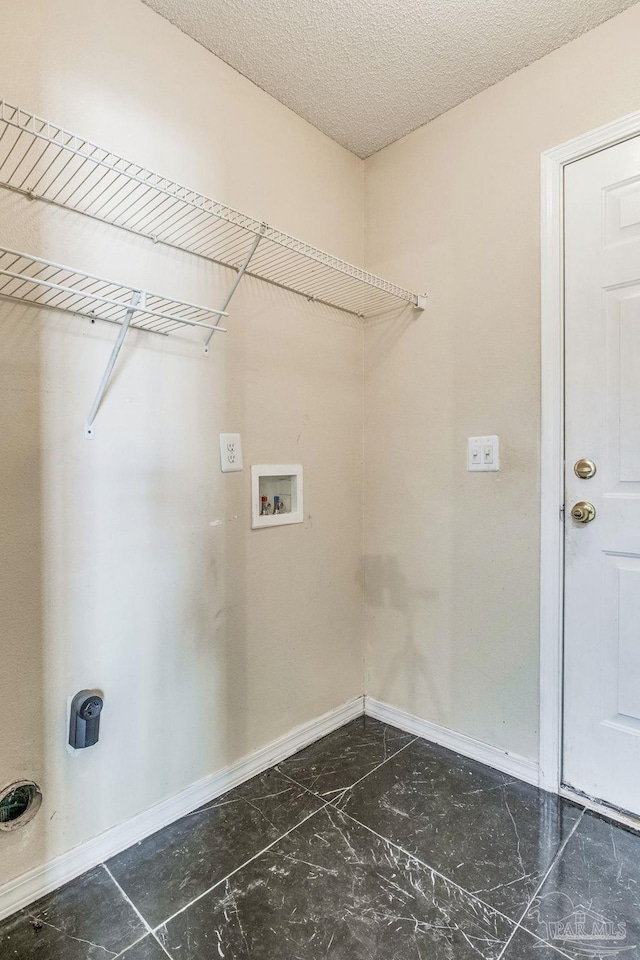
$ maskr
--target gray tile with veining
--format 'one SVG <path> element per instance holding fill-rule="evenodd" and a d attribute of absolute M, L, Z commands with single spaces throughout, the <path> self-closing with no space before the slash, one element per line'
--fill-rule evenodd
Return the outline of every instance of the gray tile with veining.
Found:
<path fill-rule="evenodd" d="M 321 806 L 321 802 L 301 787 L 272 771 L 268 771 L 209 803 L 110 860 L 107 865 L 114 877 L 150 925 L 154 927 L 237 868 Z"/>
<path fill-rule="evenodd" d="M 437 746 L 418 739 L 343 797 L 340 806 L 349 814 L 443 873 L 470 892 L 515 920 L 519 918 L 559 848 L 581 814 L 581 810 L 555 796 Z"/>
<path fill-rule="evenodd" d="M 153 935 L 149 934 L 143 939 L 124 952 L 117 960 L 167 960 L 167 954 L 159 944 Z"/>
<path fill-rule="evenodd" d="M 0 925 L 0 960 L 111 960 L 146 933 L 144 925 L 103 868 L 97 867 L 9 918 Z"/>
<path fill-rule="evenodd" d="M 566 960 L 566 954 L 549 943 L 541 940 L 520 927 L 509 944 L 503 956 L 503 960 Z M 593 954 L 582 954 L 583 958 L 591 956 L 592 960 L 596 960 Z"/>
<path fill-rule="evenodd" d="M 507 919 L 330 806 L 323 809 L 269 850 L 169 922 L 158 934 L 174 957 L 195 960 L 326 960 L 469 960 L 480 957 L 497 960 L 513 928 Z"/>
<path fill-rule="evenodd" d="M 361 717 L 323 738 L 277 766 L 277 770 L 327 800 L 338 800 L 346 790 L 412 741 L 412 736 L 371 718 Z"/>
<path fill-rule="evenodd" d="M 631 959 L 640 958 L 640 836 L 590 813 L 585 813 L 576 830 L 565 847 L 523 920 L 524 926 L 553 943 L 570 957 L 599 956 L 617 956 Z"/>

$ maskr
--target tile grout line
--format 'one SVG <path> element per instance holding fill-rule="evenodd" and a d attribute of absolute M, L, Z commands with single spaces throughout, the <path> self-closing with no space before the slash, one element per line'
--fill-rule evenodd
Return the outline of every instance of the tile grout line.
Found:
<path fill-rule="evenodd" d="M 118 953 L 110 959 L 113 960 L 121 960 L 121 958 L 126 958 L 126 954 L 135 947 L 142 943 L 144 941 L 153 934 L 149 931 L 142 936 L 131 944 L 124 950 Z"/>
<path fill-rule="evenodd" d="M 522 930 L 544 943 L 546 942 L 522 926 L 522 921 L 557 861 L 576 831 L 585 813 L 584 808 L 571 831 L 554 856 L 551 863 L 517 921 L 471 892 L 431 865 L 359 820 L 344 810 L 334 805 L 334 801 L 324 801 L 320 807 L 200 894 L 187 904 L 156 926 L 152 928 L 113 876 L 106 864 L 101 864 L 122 895 L 143 922 L 148 933 L 131 944 L 121 953 L 112 959 L 118 960 L 150 934 L 169 958 L 173 960 L 170 953 L 157 935 L 156 932 L 210 893 L 319 813 L 331 809 L 357 824 L 382 841 L 397 849 L 410 859 L 424 867 L 445 882 L 473 900 L 477 901 L 496 915 L 507 921 L 513 928 L 505 944 L 496 960 L 501 960 L 518 930 Z M 388 757 L 348 788 L 344 792 L 353 788 L 420 738 L 415 737 L 393 754 Z M 280 771 L 276 771 L 282 776 L 318 799 L 322 798 Z M 548 945 L 562 957 L 568 956 L 557 949 L 553 944 Z"/>
<path fill-rule="evenodd" d="M 278 764 L 269 769 L 315 798 L 321 802 L 321 806 L 300 821 L 287 831 L 280 835 L 273 841 L 204 891 L 183 907 L 157 925 L 153 929 L 117 881 L 105 863 L 101 865 L 121 894 L 140 918 L 148 932 L 112 959 L 117 960 L 125 955 L 127 951 L 150 935 L 157 942 L 169 959 L 173 960 L 169 952 L 155 932 L 159 930 L 245 867 L 270 849 L 279 842 L 327 807 L 332 806 L 334 801 L 328 800 L 296 781 L 278 769 Z M 420 738 L 414 737 L 409 741 L 349 787 L 344 790 L 352 789 L 390 760 Z"/>
<path fill-rule="evenodd" d="M 325 799 L 322 795 L 317 794 L 280 770 L 278 764 L 268 769 L 298 787 L 321 802 L 321 806 L 300 821 L 287 831 L 280 835 L 273 841 L 204 891 L 187 904 L 153 928 L 149 927 L 150 932 L 155 936 L 155 932 L 170 922 L 249 864 L 266 852 L 309 820 L 328 807 L 338 808 L 333 806 L 334 801 Z M 386 757 L 370 771 L 345 790 L 352 789 L 361 782 L 420 738 L 416 736 L 412 738 L 395 752 Z M 102 864 L 117 885 L 121 889 L 106 866 Z M 155 938 L 165 950 L 164 946 L 156 935 Z M 144 917 L 136 910 L 147 927 Z M 122 891 L 123 895 L 127 899 L 126 894 Z M 133 903 L 130 904 L 136 909 Z"/>
<path fill-rule="evenodd" d="M 115 957 L 114 960 L 125 955 L 127 951 L 150 935 L 160 946 L 169 959 L 173 960 L 168 951 L 155 935 L 150 925 L 128 895 L 121 886 L 105 863 L 102 863 L 101 865 L 127 903 L 128 903 L 143 923 L 147 931 L 146 935 L 128 946 L 125 951 Z"/>
<path fill-rule="evenodd" d="M 318 794 L 279 769 L 279 764 L 269 769 L 315 798 L 321 801 L 321 806 L 286 831 L 174 913 L 152 928 L 105 864 L 101 865 L 121 894 L 142 921 L 148 932 L 112 959 L 118 960 L 150 934 L 169 959 L 174 960 L 157 933 L 157 932 L 266 852 L 322 811 L 332 809 L 357 824 L 382 841 L 395 848 L 409 858 L 427 869 L 446 883 L 507 921 L 513 929 L 496 960 L 501 960 L 516 933 L 520 930 L 530 933 L 522 924 L 528 910 L 582 820 L 584 809 L 573 828 L 552 859 L 551 863 L 517 921 L 492 906 L 417 856 L 362 822 L 338 806 L 345 795 L 421 738 L 416 735 L 348 787 L 343 788 L 340 797 L 328 801 L 323 795 Z M 559 956 L 567 956 L 559 951 Z M 529 934 L 539 940 L 535 934 Z M 552 949 L 557 950 L 551 943 Z"/>
<path fill-rule="evenodd" d="M 569 834 L 558 849 L 545 873 L 535 889 L 533 894 L 526 904 L 517 922 L 511 935 L 496 960 L 502 960 L 509 945 L 519 929 L 530 933 L 522 923 L 532 905 L 556 864 L 581 823 L 585 813 L 585 808 L 583 808 L 581 813 Z M 552 944 L 548 944 L 553 950 L 558 949 Z M 559 951 L 561 957 L 567 955 Z M 547 943 L 541 938 L 537 938 L 542 942 Z"/>
<path fill-rule="evenodd" d="M 347 790 L 352 790 L 370 776 L 376 772 L 389 761 L 396 758 L 398 755 L 414 743 L 419 737 L 414 737 L 392 754 L 384 759 L 383 761 L 350 786 L 343 791 L 343 796 L 339 799 L 343 799 Z M 334 802 L 336 803 L 340 802 L 337 797 Z M 333 805 L 334 801 L 329 801 Z"/>
<path fill-rule="evenodd" d="M 342 796 L 328 801 L 323 795 L 315 792 L 279 769 L 278 766 L 274 768 L 278 774 L 284 777 L 297 786 L 305 790 L 313 796 L 327 804 L 334 805 L 344 798 L 344 794 L 348 791 L 353 789 L 378 770 L 385 764 L 396 757 L 408 747 L 412 745 L 420 737 L 413 737 L 409 742 L 405 744 L 395 752 L 384 759 L 373 768 L 352 784 L 346 787 L 342 788 Z"/>
<path fill-rule="evenodd" d="M 164 946 L 156 935 L 156 931 L 158 931 L 205 897 L 255 860 L 271 849 L 277 844 L 315 816 L 327 807 L 329 803 L 325 802 L 319 808 L 308 815 L 274 840 L 227 874 L 188 903 L 154 927 L 150 931 L 167 952 Z"/>
<path fill-rule="evenodd" d="M 379 839 L 393 847 L 409 858 L 428 870 L 451 886 L 457 889 L 471 899 L 479 903 L 493 913 L 501 917 L 515 928 L 517 922 L 512 918 L 465 888 L 442 872 L 395 842 L 386 837 L 345 811 L 338 808 L 333 808 L 339 813 L 366 830 Z M 500 960 L 500 956 L 495 959 Z"/>
<path fill-rule="evenodd" d="M 549 866 L 522 912 L 517 922 L 516 929 L 522 929 L 528 932 L 526 928 L 522 926 L 523 921 L 532 905 L 556 864 L 581 823 L 585 813 L 585 808 L 583 808 L 576 822 L 566 838 L 561 844 L 553 858 Z M 496 959 L 500 960 L 502 954 Z M 551 945 L 555 950 L 556 948 Z"/>
<path fill-rule="evenodd" d="M 335 806 L 332 801 L 325 801 L 320 807 L 259 851 L 180 909 L 152 929 L 148 923 L 115 879 L 104 863 L 102 865 L 127 902 L 131 905 L 146 927 L 148 934 L 128 946 L 123 953 L 117 955 L 112 960 L 119 960 L 126 952 L 146 938 L 150 934 L 159 945 L 170 960 L 174 960 L 156 932 L 168 924 L 277 844 L 321 812 L 332 810 L 355 823 L 385 843 L 395 848 L 410 859 L 424 867 L 446 883 L 508 922 L 513 928 L 505 944 L 496 960 L 501 960 L 513 938 L 520 929 L 542 943 L 547 943 L 522 926 L 522 921 L 557 861 L 576 831 L 584 815 L 584 809 L 571 831 L 554 856 L 551 863 L 517 921 L 486 902 L 431 865 L 343 810 Z M 396 756 L 418 738 L 415 738 L 372 770 L 371 774 L 389 760 Z M 552 944 L 548 944 L 561 957 L 568 957 Z M 291 782 L 311 793 L 308 789 L 295 781 Z M 369 774 L 358 780 L 353 786 L 365 779 Z"/>
<path fill-rule="evenodd" d="M 341 814 L 368 831 L 382 841 L 397 849 L 412 860 L 426 868 L 445 882 L 473 900 L 481 904 L 492 912 L 508 922 L 513 929 L 496 960 L 501 960 L 516 933 L 521 930 L 547 946 L 567 960 L 573 959 L 555 946 L 527 930 L 521 924 L 533 901 L 549 875 L 558 858 L 563 851 L 581 822 L 584 810 L 568 836 L 558 849 L 552 860 L 551 864 L 536 888 L 534 894 L 527 903 L 518 921 L 510 917 L 497 908 L 489 904 L 423 860 L 384 836 L 343 810 L 334 808 Z"/>
<path fill-rule="evenodd" d="M 470 898 L 476 901 L 507 921 L 513 928 L 509 936 L 496 960 L 501 960 L 513 938 L 520 929 L 530 933 L 522 924 L 523 920 L 554 866 L 582 821 L 586 808 L 582 809 L 581 814 L 568 835 L 554 855 L 549 866 L 536 888 L 532 896 L 527 902 L 518 920 L 508 916 L 459 884 L 420 858 L 406 850 L 401 846 L 360 821 L 345 810 L 336 805 L 339 801 L 327 801 L 321 809 L 332 808 L 363 828 L 379 839 L 397 849 Z M 417 740 L 422 739 L 416 736 L 410 741 L 349 787 L 345 788 L 343 794 L 352 789 Z M 314 793 L 279 770 L 278 773 L 309 792 Z M 557 949 L 552 943 L 548 945 L 562 957 L 568 956 Z M 543 943 L 547 942 L 531 934 Z M 320 794 L 312 794 L 320 798 Z"/>

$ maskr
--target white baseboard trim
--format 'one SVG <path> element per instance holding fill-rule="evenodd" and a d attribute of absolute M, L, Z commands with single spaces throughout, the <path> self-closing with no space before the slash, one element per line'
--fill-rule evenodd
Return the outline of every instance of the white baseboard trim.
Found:
<path fill-rule="evenodd" d="M 419 718 L 411 714 L 366 695 L 365 700 L 365 714 L 383 722 L 437 744 L 494 768 L 513 777 L 538 786 L 539 782 L 539 769 L 538 764 L 521 756 L 507 752 L 463 734 L 455 732 L 439 725 Z"/>
<path fill-rule="evenodd" d="M 364 698 L 360 696 L 297 728 L 284 736 L 226 768 L 199 781 L 177 794 L 39 867 L 0 886 L 0 919 L 7 917 L 55 889 L 206 803 L 246 781 L 363 714 Z"/>

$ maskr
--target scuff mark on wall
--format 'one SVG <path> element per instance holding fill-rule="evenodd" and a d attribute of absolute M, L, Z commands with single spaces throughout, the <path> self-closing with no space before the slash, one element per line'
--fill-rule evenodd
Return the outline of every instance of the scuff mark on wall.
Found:
<path fill-rule="evenodd" d="M 213 527 L 219 526 L 235 521 L 239 519 L 239 514 L 230 518 L 224 519 L 218 519 L 210 522 L 210 526 Z"/>

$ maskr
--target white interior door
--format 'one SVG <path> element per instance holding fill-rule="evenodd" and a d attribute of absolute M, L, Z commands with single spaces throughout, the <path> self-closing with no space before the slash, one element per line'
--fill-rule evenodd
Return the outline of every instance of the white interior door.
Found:
<path fill-rule="evenodd" d="M 634 138 L 565 167 L 565 369 L 566 373 L 565 456 L 565 607 L 563 782 L 592 797 L 640 815 L 640 138 Z M 573 467 L 580 460 L 594 461 L 595 476 L 580 478 Z M 586 523 L 572 517 L 572 508 L 581 501 L 594 505 L 595 517 L 590 521 L 588 507 L 582 510 Z"/>

